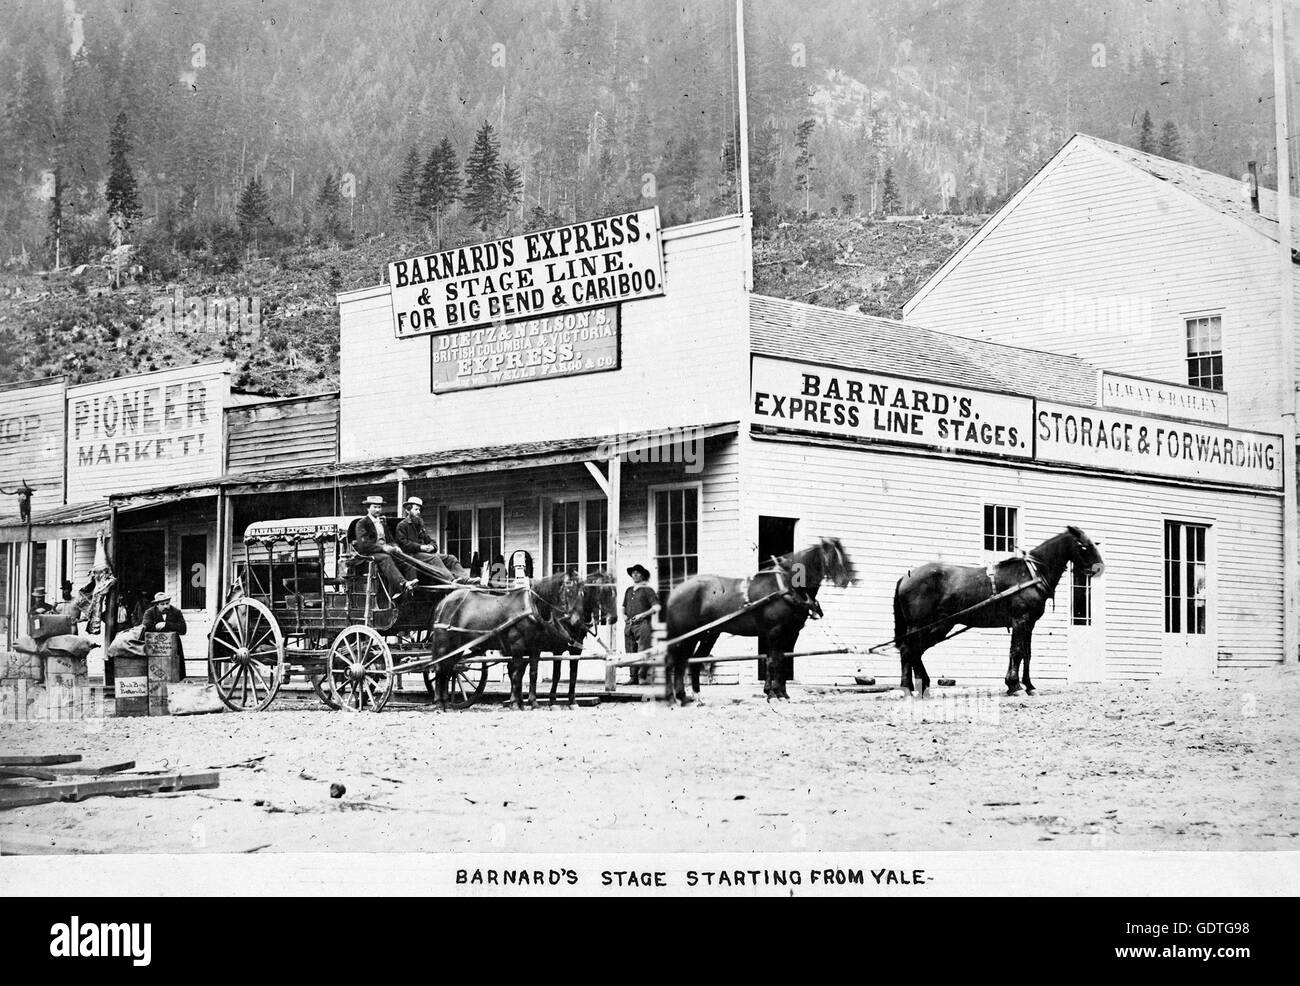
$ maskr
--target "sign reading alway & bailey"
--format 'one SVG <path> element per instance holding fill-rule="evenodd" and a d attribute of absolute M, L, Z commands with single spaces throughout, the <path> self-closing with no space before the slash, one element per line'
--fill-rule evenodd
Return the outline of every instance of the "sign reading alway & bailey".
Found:
<path fill-rule="evenodd" d="M 1166 382 L 1148 380 L 1104 371 L 1099 371 L 1099 403 L 1107 407 L 1144 413 L 1191 419 L 1206 423 L 1226 426 L 1229 422 L 1228 394 Z"/>
<path fill-rule="evenodd" d="M 1150 418 L 1098 408 L 1084 408 L 1039 401 L 1037 406 L 1036 431 L 1038 457 L 1044 460 L 1116 470 L 1228 484 L 1282 489 L 1283 458 L 1281 436 Z"/>
<path fill-rule="evenodd" d="M 431 389 L 438 393 L 616 369 L 619 365 L 620 322 L 618 305 L 442 334 L 432 337 Z"/>
<path fill-rule="evenodd" d="M 388 269 L 395 333 L 398 338 L 460 330 L 504 322 L 529 319 L 664 294 L 663 264 L 658 209 L 654 208 L 459 248 L 390 263 Z"/>
<path fill-rule="evenodd" d="M 846 437 L 870 439 L 969 452 L 1028 458 L 1032 456 L 1033 403 L 1030 399 L 957 387 L 759 356 L 753 356 L 751 378 L 753 420 L 759 424 Z"/>

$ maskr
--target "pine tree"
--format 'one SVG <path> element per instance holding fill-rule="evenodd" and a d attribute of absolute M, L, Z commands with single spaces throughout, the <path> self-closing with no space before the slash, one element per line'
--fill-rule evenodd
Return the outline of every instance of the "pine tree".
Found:
<path fill-rule="evenodd" d="M 486 119 L 476 135 L 474 146 L 466 161 L 466 188 L 465 203 L 473 223 L 486 233 L 490 224 L 499 218 L 500 163 L 497 143 L 491 124 Z"/>
<path fill-rule="evenodd" d="M 110 136 L 109 146 L 110 172 L 105 191 L 110 222 L 124 239 L 141 212 L 136 182 L 127 157 L 131 149 L 126 112 L 120 112 L 115 119 Z"/>
<path fill-rule="evenodd" d="M 459 198 L 460 190 L 459 164 L 449 138 L 445 137 L 431 151 L 425 162 L 420 174 L 413 212 L 421 221 L 437 225 L 450 206 Z"/>
<path fill-rule="evenodd" d="M 444 208 L 449 207 L 461 198 L 461 182 L 460 165 L 449 137 L 444 136 L 439 145 L 440 177 Z"/>
<path fill-rule="evenodd" d="M 1176 124 L 1171 120 L 1167 120 L 1163 127 L 1159 144 L 1159 154 L 1163 157 L 1175 161 L 1181 161 L 1183 157 L 1183 149 L 1181 136 Z"/>
<path fill-rule="evenodd" d="M 809 140 L 816 123 L 815 119 L 805 119 L 796 126 L 795 137 L 795 145 L 799 149 L 794 163 L 796 188 L 804 192 L 805 198 L 805 204 L 804 213 L 808 213 L 810 206 L 810 179 L 812 167 L 812 156 L 809 150 Z"/>
<path fill-rule="evenodd" d="M 256 239 L 270 223 L 270 204 L 268 196 L 258 178 L 254 176 L 248 183 L 241 194 L 237 207 L 237 222 L 246 241 Z"/>
<path fill-rule="evenodd" d="M 341 218 L 342 200 L 339 188 L 339 180 L 332 172 L 326 174 L 318 192 L 316 200 L 316 217 L 320 228 L 329 238 L 337 238 L 341 232 Z"/>
<path fill-rule="evenodd" d="M 394 193 L 394 210 L 401 222 L 409 222 L 416 218 L 419 201 L 421 170 L 420 154 L 415 147 L 411 147 L 405 157 L 403 166 L 396 182 Z"/>
<path fill-rule="evenodd" d="M 61 170 L 57 165 L 53 172 L 53 187 L 51 193 L 48 226 L 49 231 L 47 248 L 50 261 L 56 269 L 61 264 L 61 243 L 63 228 L 63 199 L 64 191 Z"/>
<path fill-rule="evenodd" d="M 1145 153 L 1155 153 L 1156 149 L 1154 134 L 1154 126 L 1149 111 L 1145 111 L 1140 126 L 1138 149 Z"/>
<path fill-rule="evenodd" d="M 523 183 L 519 168 L 512 163 L 506 163 L 501 167 L 500 191 L 500 208 L 507 218 L 511 216 L 518 207 L 522 199 L 523 193 Z"/>
<path fill-rule="evenodd" d="M 886 167 L 882 197 L 882 210 L 885 215 L 897 214 L 900 209 L 900 204 L 892 167 Z"/>

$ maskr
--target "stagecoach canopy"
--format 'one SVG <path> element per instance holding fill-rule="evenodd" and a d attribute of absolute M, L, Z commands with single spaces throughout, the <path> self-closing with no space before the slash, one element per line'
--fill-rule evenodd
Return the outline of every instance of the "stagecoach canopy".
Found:
<path fill-rule="evenodd" d="M 246 529 L 243 541 L 247 544 L 260 543 L 265 544 L 282 543 L 295 544 L 305 542 L 345 541 L 351 525 L 358 519 L 359 515 L 279 519 L 255 522 Z"/>

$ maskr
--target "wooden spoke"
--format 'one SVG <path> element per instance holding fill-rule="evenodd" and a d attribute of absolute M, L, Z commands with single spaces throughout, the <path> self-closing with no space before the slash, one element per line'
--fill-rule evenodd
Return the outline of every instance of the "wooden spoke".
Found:
<path fill-rule="evenodd" d="M 285 678 L 285 646 L 284 637 L 274 616 L 260 601 L 246 596 L 228 603 L 217 615 L 209 639 L 209 663 L 212 677 L 222 702 L 233 711 L 263 710 L 271 704 Z"/>

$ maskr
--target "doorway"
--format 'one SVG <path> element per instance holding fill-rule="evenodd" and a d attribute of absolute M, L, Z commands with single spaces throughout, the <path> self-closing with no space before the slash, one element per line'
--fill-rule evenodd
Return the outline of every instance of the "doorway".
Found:
<path fill-rule="evenodd" d="M 158 530 L 121 532 L 117 558 L 121 601 L 127 612 L 128 623 L 133 624 L 151 603 L 154 595 L 166 589 L 166 567 L 165 532 Z"/>
<path fill-rule="evenodd" d="M 1069 666 L 1069 681 L 1074 682 L 1100 682 L 1106 678 L 1105 655 L 1105 629 L 1104 580 L 1092 578 L 1089 570 L 1071 564 L 1069 571 L 1070 602 L 1067 635 L 1067 650 Z"/>
<path fill-rule="evenodd" d="M 1163 654 L 1165 674 L 1172 677 L 1206 678 L 1215 674 L 1217 658 L 1211 525 L 1166 519 L 1164 526 L 1164 577 L 1165 627 Z"/>
<path fill-rule="evenodd" d="M 760 569 L 771 564 L 772 557 L 787 554 L 794 550 L 796 529 L 798 520 L 794 518 L 771 516 L 760 516 L 758 520 L 758 557 Z M 767 663 L 765 658 L 768 650 L 766 641 L 759 637 L 757 644 L 758 653 L 763 656 L 757 661 L 758 680 L 766 681 Z M 787 681 L 794 681 L 794 658 L 787 656 L 784 661 L 784 673 Z"/>

